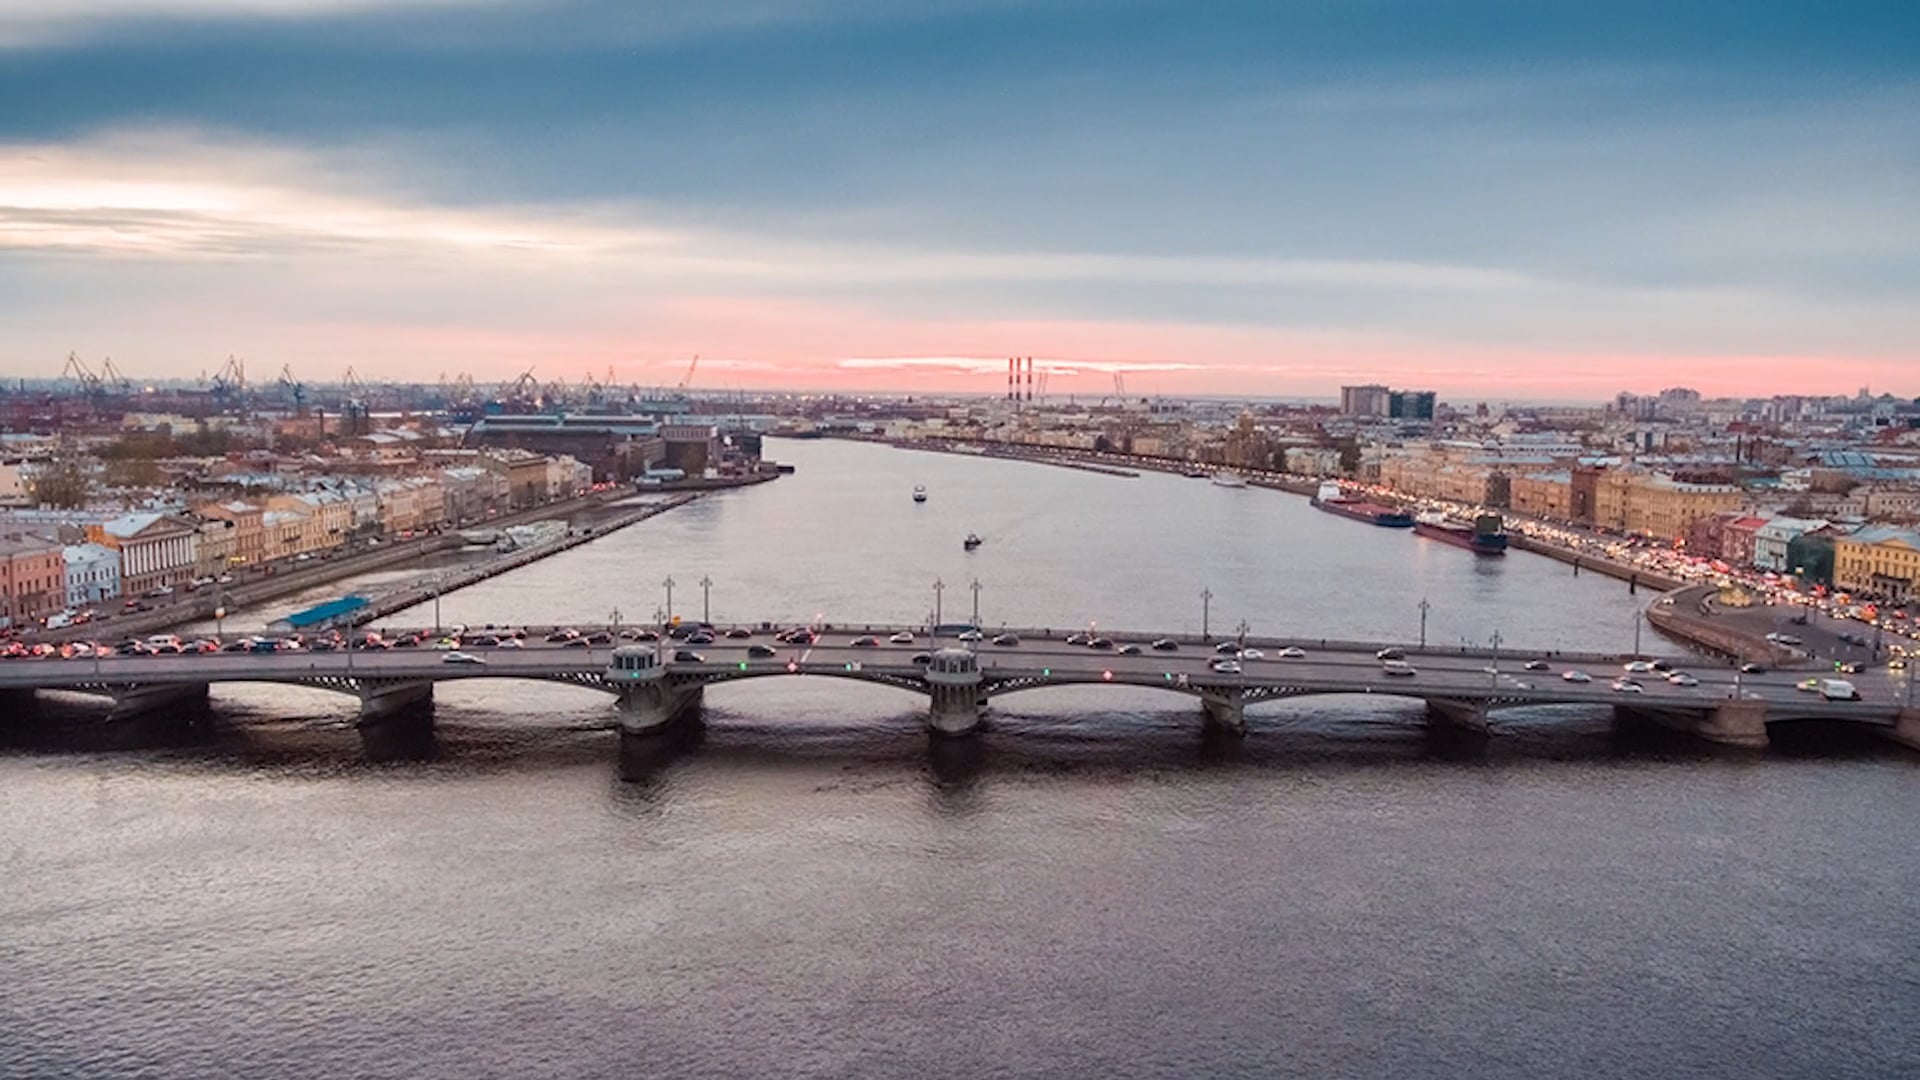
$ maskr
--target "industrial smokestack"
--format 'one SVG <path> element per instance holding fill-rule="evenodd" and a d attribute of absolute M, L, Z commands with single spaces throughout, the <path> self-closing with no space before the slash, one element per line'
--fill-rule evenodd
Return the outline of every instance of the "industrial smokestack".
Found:
<path fill-rule="evenodd" d="M 1033 361 L 1032 357 L 1026 357 L 1026 400 L 1031 403 L 1033 394 Z"/>

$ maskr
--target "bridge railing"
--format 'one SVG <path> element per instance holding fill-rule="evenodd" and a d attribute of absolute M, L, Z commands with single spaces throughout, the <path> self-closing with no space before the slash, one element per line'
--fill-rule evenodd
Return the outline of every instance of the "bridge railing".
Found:
<path fill-rule="evenodd" d="M 1234 634 L 1218 633 L 1205 636 L 1189 631 L 1139 631 L 1096 627 L 1091 631 L 1118 644 L 1133 643 L 1143 646 L 1165 638 L 1186 647 L 1209 647 L 1226 640 L 1243 641 L 1246 646 L 1269 650 L 1292 646 L 1308 650 L 1372 653 L 1390 647 L 1404 650 L 1408 656 L 1494 658 L 1496 651 L 1489 646 L 1473 644 L 1446 646 L 1433 642 L 1423 647 L 1412 641 L 1364 641 L 1296 635 L 1247 634 L 1243 639 Z M 824 637 L 886 636 L 903 631 L 913 633 L 919 643 L 932 645 L 935 641 L 925 624 L 829 620 L 817 623 L 798 621 L 739 622 L 716 620 L 708 624 L 718 635 L 739 627 L 754 631 L 755 640 L 765 641 L 771 633 L 786 629 L 811 626 Z M 1637 657 L 1633 653 L 1511 647 L 1497 649 L 1499 659 L 1520 662 L 1537 658 L 1570 665 L 1623 663 Z M 530 639 L 569 629 L 584 634 L 615 630 L 611 623 L 572 622 L 553 624 L 464 624 L 467 634 L 524 630 Z M 1054 626 L 1019 626 L 984 624 L 978 628 L 987 639 L 1007 632 L 1026 639 L 1061 639 L 1070 634 L 1090 632 L 1086 626 L 1069 624 Z M 417 632 L 432 633 L 433 627 L 389 627 L 377 620 L 360 628 L 388 635 Z M 658 623 L 623 620 L 618 629 L 665 629 Z M 943 633 L 938 640 L 944 644 L 959 644 L 952 634 Z M 444 631 L 459 625 L 450 621 L 440 628 Z M 1677 653 L 1668 653 L 1669 659 L 1685 659 Z M 1641 658 L 1661 655 L 1642 651 Z"/>

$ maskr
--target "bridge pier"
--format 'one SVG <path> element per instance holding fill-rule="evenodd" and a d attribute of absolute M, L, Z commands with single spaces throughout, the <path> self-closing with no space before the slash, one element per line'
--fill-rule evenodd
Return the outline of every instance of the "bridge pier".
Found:
<path fill-rule="evenodd" d="M 1489 735 L 1487 708 L 1486 702 L 1467 700 L 1445 699 L 1428 699 L 1425 703 L 1426 713 L 1429 723 L 1479 735 Z"/>
<path fill-rule="evenodd" d="M 1699 721 L 1693 733 L 1705 740 L 1722 745 L 1751 749 L 1764 749 L 1769 745 L 1766 726 L 1767 706 L 1763 700 L 1729 700 L 1718 705 Z"/>
<path fill-rule="evenodd" d="M 981 690 L 982 678 L 977 657 L 971 650 L 960 648 L 942 648 L 933 653 L 927 666 L 926 676 L 930 689 L 929 728 L 932 733 L 945 736 L 963 736 L 975 733 L 981 726 Z"/>
<path fill-rule="evenodd" d="M 1615 706 L 1616 716 L 1628 720 L 1642 720 L 1719 745 L 1744 749 L 1765 749 L 1769 744 L 1766 727 L 1767 705 L 1763 700 L 1728 700 L 1702 711 L 1622 706 Z"/>
<path fill-rule="evenodd" d="M 1203 694 L 1201 699 L 1206 728 L 1217 733 L 1239 736 L 1246 733 L 1245 692 L 1236 688 L 1231 690 L 1209 691 Z"/>
<path fill-rule="evenodd" d="M 1910 749 L 1920 751 L 1920 708 L 1909 707 L 1902 710 L 1897 719 L 1894 727 L 1887 732 L 1889 738 Z"/>
<path fill-rule="evenodd" d="M 616 707 L 619 714 L 618 724 L 624 742 L 628 738 L 647 738 L 662 734 L 677 722 L 697 719 L 703 706 L 704 685 L 677 688 L 657 679 L 621 688 Z"/>
<path fill-rule="evenodd" d="M 414 711 L 423 705 L 430 706 L 433 699 L 433 683 L 429 681 L 394 683 L 363 683 L 360 690 L 361 706 L 359 720 L 362 724 L 384 720 L 399 714 Z"/>
<path fill-rule="evenodd" d="M 116 689 L 112 691 L 113 704 L 107 716 L 108 722 L 120 722 L 160 712 L 182 709 L 204 709 L 208 700 L 209 686 L 204 683 L 187 683 L 143 686 Z"/>

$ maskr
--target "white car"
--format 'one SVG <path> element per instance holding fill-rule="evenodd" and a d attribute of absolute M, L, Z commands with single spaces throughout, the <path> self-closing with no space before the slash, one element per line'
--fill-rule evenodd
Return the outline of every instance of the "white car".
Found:
<path fill-rule="evenodd" d="M 1417 670 L 1404 659 L 1389 659 L 1382 662 L 1382 669 L 1385 675 L 1407 677 L 1417 675 Z"/>
<path fill-rule="evenodd" d="M 1684 687 L 1696 687 L 1700 685 L 1700 681 L 1695 677 L 1685 672 L 1674 672 L 1667 677 L 1667 682 L 1672 685 Z"/>
<path fill-rule="evenodd" d="M 1576 670 L 1567 670 L 1562 673 L 1561 677 L 1564 681 L 1572 683 L 1589 683 L 1592 681 L 1591 676 L 1582 671 Z"/>
<path fill-rule="evenodd" d="M 498 648 L 507 649 L 520 649 L 524 647 L 523 643 L 519 638 L 508 637 L 500 640 Z"/>
<path fill-rule="evenodd" d="M 1306 653 L 1302 648 L 1289 646 L 1281 649 L 1276 652 L 1275 657 L 1282 659 L 1301 659 L 1306 657 Z"/>
<path fill-rule="evenodd" d="M 1637 682 L 1623 677 L 1614 681 L 1611 685 L 1612 691 L 1624 693 L 1643 693 L 1643 687 Z"/>
<path fill-rule="evenodd" d="M 474 654 L 458 651 L 450 651 L 443 654 L 442 661 L 446 663 L 468 665 L 484 665 L 488 662 L 484 658 Z"/>
<path fill-rule="evenodd" d="M 1244 648 L 1239 655 L 1242 660 L 1261 660 L 1265 658 L 1265 654 L 1260 650 L 1253 648 Z"/>
<path fill-rule="evenodd" d="M 1236 660 L 1225 658 L 1217 658 L 1209 662 L 1210 669 L 1216 673 L 1231 674 L 1239 674 L 1243 671 L 1240 663 Z"/>
<path fill-rule="evenodd" d="M 892 634 L 888 639 L 891 643 L 898 644 L 911 644 L 916 640 L 912 632 L 902 631 Z"/>
<path fill-rule="evenodd" d="M 976 643 L 982 640 L 984 636 L 980 631 L 971 629 L 961 632 L 957 637 L 958 641 L 969 643 Z"/>
<path fill-rule="evenodd" d="M 1631 661 L 1624 665 L 1623 670 L 1630 674 L 1646 674 L 1653 673 L 1655 669 L 1652 663 L 1645 661 Z"/>

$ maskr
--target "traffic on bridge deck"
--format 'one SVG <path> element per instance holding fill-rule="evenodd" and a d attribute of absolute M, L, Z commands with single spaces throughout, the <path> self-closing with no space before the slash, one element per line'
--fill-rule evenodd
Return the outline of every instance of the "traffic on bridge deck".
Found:
<path fill-rule="evenodd" d="M 1243 732 L 1245 706 L 1264 700 L 1334 694 L 1385 694 L 1423 701 L 1436 722 L 1485 731 L 1490 710 L 1529 705 L 1613 704 L 1727 744 L 1764 745 L 1766 723 L 1810 719 L 1839 720 L 1892 729 L 1903 742 L 1915 734 L 1911 679 L 1902 671 L 1831 678 L 1675 659 L 1425 650 L 1404 646 L 1267 638 L 1223 639 L 1042 630 L 983 631 L 968 627 L 933 636 L 923 627 L 773 627 L 603 628 L 534 630 L 493 627 L 354 636 L 351 650 L 339 636 L 183 643 L 168 639 L 0 663 L 0 689 L 77 691 L 110 696 L 123 715 L 163 704 L 218 682 L 273 682 L 306 685 L 358 695 L 366 717 L 430 697 L 434 683 L 473 678 L 515 678 L 565 682 L 618 695 L 629 734 L 655 730 L 698 705 L 698 690 L 713 683 L 787 674 L 852 678 L 935 695 L 934 730 L 959 735 L 980 727 L 980 708 L 995 696 L 1053 685 L 1108 684 L 1165 689 L 1199 698 L 1213 726 Z"/>

